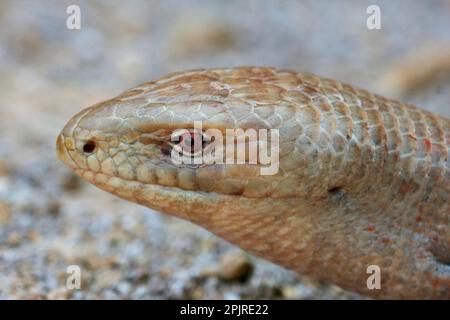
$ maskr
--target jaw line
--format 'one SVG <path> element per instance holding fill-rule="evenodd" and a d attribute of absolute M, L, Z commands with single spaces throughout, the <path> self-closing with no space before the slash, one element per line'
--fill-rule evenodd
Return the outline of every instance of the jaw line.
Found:
<path fill-rule="evenodd" d="M 72 170 L 82 179 L 96 186 L 100 186 L 100 183 L 96 182 L 95 179 L 96 176 L 101 175 L 110 179 L 115 179 L 121 181 L 125 183 L 130 183 L 144 187 L 160 188 L 161 190 L 174 192 L 185 193 L 189 195 L 200 194 L 204 196 L 213 197 L 241 197 L 243 196 L 223 194 L 211 191 L 202 191 L 188 190 L 172 186 L 166 186 L 155 183 L 148 183 L 135 180 L 126 179 L 121 177 L 108 175 L 101 172 L 94 172 L 90 170 L 84 169 L 77 167 L 71 167 Z M 85 176 L 86 173 L 91 173 L 95 178 L 91 179 Z"/>
<path fill-rule="evenodd" d="M 140 182 L 135 180 L 128 180 L 120 177 L 107 175 L 103 173 L 98 173 L 76 167 L 73 172 L 81 178 L 106 192 L 111 193 L 125 200 L 134 202 L 157 211 L 192 221 L 197 222 L 201 219 L 205 219 L 205 215 L 213 213 L 212 210 L 216 210 L 225 203 L 240 197 L 235 195 L 226 195 L 212 192 L 185 190 L 177 187 L 165 186 L 157 184 Z M 113 178 L 116 184 L 123 184 L 123 187 L 114 187 L 108 182 Z M 107 182 L 103 183 L 96 180 L 101 174 Z M 132 197 L 124 194 L 128 192 L 134 193 Z M 190 215 L 195 211 L 195 216 Z M 203 212 L 199 213 L 200 208 Z"/>

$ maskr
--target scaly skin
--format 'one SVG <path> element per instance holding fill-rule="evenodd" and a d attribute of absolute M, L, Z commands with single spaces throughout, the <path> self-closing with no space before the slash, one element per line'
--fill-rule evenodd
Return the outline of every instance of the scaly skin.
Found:
<path fill-rule="evenodd" d="M 450 298 L 450 230 L 449 225 L 450 163 L 450 120 L 425 111 L 333 80 L 306 74 L 270 68 L 237 68 L 187 71 L 145 83 L 112 99 L 93 106 L 74 116 L 63 130 L 57 141 L 58 156 L 82 178 L 120 197 L 193 222 L 248 251 L 288 268 L 366 295 L 378 298 Z M 275 175 L 260 175 L 260 164 L 174 165 L 167 152 L 171 132 L 180 128 L 192 128 L 194 119 L 203 121 L 203 128 L 280 129 L 280 153 L 279 172 Z M 381 272 L 381 289 L 369 290 L 366 286 L 368 265 L 379 265 Z"/>

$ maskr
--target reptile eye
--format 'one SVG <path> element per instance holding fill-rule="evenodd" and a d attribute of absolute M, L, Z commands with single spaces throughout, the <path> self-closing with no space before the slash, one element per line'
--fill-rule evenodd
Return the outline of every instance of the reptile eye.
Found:
<path fill-rule="evenodd" d="M 192 156 L 202 151 L 205 146 L 210 141 L 205 140 L 202 132 L 195 131 L 191 130 L 192 131 L 185 131 L 178 136 L 178 140 L 173 141 L 172 145 L 177 146 L 183 153 L 188 154 Z"/>
<path fill-rule="evenodd" d="M 95 141 L 91 140 L 88 140 L 83 146 L 83 152 L 87 153 L 91 153 L 95 151 L 96 147 L 96 145 Z"/>
<path fill-rule="evenodd" d="M 200 148 L 202 148 L 203 142 L 203 136 L 200 134 L 196 132 L 190 132 L 185 134 L 180 137 L 179 144 L 181 144 L 183 149 L 184 149 L 191 152 L 189 153 L 195 153 L 201 150 L 196 150 Z"/>

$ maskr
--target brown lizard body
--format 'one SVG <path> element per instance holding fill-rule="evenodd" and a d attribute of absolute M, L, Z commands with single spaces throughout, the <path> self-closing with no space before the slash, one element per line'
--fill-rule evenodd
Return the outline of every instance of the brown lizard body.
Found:
<path fill-rule="evenodd" d="M 141 85 L 117 97 L 86 109 L 71 119 L 58 138 L 57 146 L 60 159 L 68 165 L 82 178 L 105 190 L 131 201 L 196 223 L 225 239 L 254 254 L 296 271 L 373 297 L 386 298 L 450 298 L 450 231 L 449 224 L 450 200 L 450 120 L 405 104 L 339 82 L 308 74 L 270 68 L 236 68 L 197 70 L 174 74 Z M 171 162 L 171 133 L 180 128 L 192 129 L 194 121 L 202 121 L 204 131 L 210 128 L 277 129 L 279 133 L 279 171 L 274 175 L 260 175 L 261 164 L 234 164 L 182 165 Z M 381 289 L 367 289 L 368 267 L 372 265 L 379 266 L 381 273 Z"/>

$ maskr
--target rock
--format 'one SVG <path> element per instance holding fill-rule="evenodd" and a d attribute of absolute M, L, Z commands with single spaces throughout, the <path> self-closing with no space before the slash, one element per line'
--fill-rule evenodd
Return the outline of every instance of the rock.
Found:
<path fill-rule="evenodd" d="M 124 281 L 120 281 L 115 287 L 120 295 L 122 299 L 128 299 L 130 295 L 131 289 L 132 288 L 130 283 Z"/>
<path fill-rule="evenodd" d="M 239 300 L 241 298 L 239 294 L 235 292 L 231 292 L 232 291 L 228 292 L 225 292 L 223 295 L 223 299 L 226 300 Z"/>
<path fill-rule="evenodd" d="M 247 255 L 241 252 L 231 252 L 223 255 L 221 259 L 220 266 L 219 274 L 222 279 L 229 281 L 244 281 L 248 279 L 253 271 L 253 265 L 251 261 Z"/>
<path fill-rule="evenodd" d="M 21 235 L 19 233 L 15 232 L 14 232 L 10 234 L 9 234 L 7 238 L 7 244 L 11 247 L 16 247 L 20 245 L 21 241 Z"/>
<path fill-rule="evenodd" d="M 29 231 L 28 231 L 27 235 L 27 239 L 31 241 L 31 242 L 35 242 L 39 240 L 41 237 L 40 233 L 37 230 L 33 229 Z"/>
<path fill-rule="evenodd" d="M 148 296 L 148 290 L 147 286 L 143 285 L 139 285 L 132 294 L 131 297 L 131 299 L 143 299 Z"/>
<path fill-rule="evenodd" d="M 148 270 L 144 268 L 138 268 L 133 270 L 132 270 L 129 275 L 128 278 L 131 282 L 137 284 L 141 283 L 145 283 L 149 280 L 150 274 L 149 270 Z"/>
<path fill-rule="evenodd" d="M 308 285 L 303 285 L 299 284 L 301 285 L 291 286 L 286 286 L 282 288 L 281 289 L 281 293 L 284 299 L 304 299 L 313 298 L 314 296 L 314 292 L 313 287 L 307 286 Z"/>
<path fill-rule="evenodd" d="M 113 271 L 107 270 L 101 272 L 97 274 L 96 279 L 96 283 L 100 288 L 111 287 L 112 287 L 118 283 L 122 277 L 122 274 L 118 271 Z"/>
<path fill-rule="evenodd" d="M 195 17 L 191 20 L 181 21 L 172 28 L 171 54 L 175 57 L 189 57 L 197 54 L 201 54 L 207 52 L 221 52 L 231 48 L 235 44 L 236 40 L 234 34 L 229 25 L 223 24 L 217 21 L 212 21 L 208 19 L 196 18 Z"/>
<path fill-rule="evenodd" d="M 450 47 L 446 44 L 428 43 L 427 45 L 408 52 L 408 54 L 402 57 L 393 64 L 385 71 L 383 76 L 378 81 L 377 90 L 381 93 L 391 97 L 403 97 L 416 91 L 422 90 L 429 86 L 433 82 L 440 82 L 440 76 L 444 73 L 450 73 Z"/>
<path fill-rule="evenodd" d="M 62 181 L 62 186 L 64 190 L 71 192 L 75 192 L 81 189 L 81 180 L 79 177 L 72 173 L 68 173 L 70 174 L 65 175 Z"/>
<path fill-rule="evenodd" d="M 160 277 L 165 278 L 170 277 L 174 272 L 172 268 L 167 266 L 163 268 L 159 271 L 159 273 Z"/>
<path fill-rule="evenodd" d="M 203 299 L 204 297 L 204 291 L 202 287 L 196 287 L 198 288 L 194 288 L 191 294 L 192 299 L 196 300 Z"/>
<path fill-rule="evenodd" d="M 37 293 L 33 294 L 32 294 L 21 296 L 20 299 L 23 300 L 45 300 L 48 298 L 45 295 Z"/>
<path fill-rule="evenodd" d="M 48 210 L 49 214 L 50 214 L 55 217 L 59 215 L 61 206 L 59 202 L 55 201 L 51 201 L 48 206 Z"/>
<path fill-rule="evenodd" d="M 200 276 L 206 278 L 211 277 L 220 276 L 219 272 L 218 272 L 217 268 L 207 265 L 200 271 Z"/>
<path fill-rule="evenodd" d="M 47 294 L 47 299 L 52 300 L 63 300 L 70 299 L 73 293 L 73 291 L 68 289 L 64 287 L 59 287 L 54 289 Z"/>
<path fill-rule="evenodd" d="M 11 211 L 9 205 L 3 202 L 0 202 L 0 224 L 6 224 L 10 222 L 11 216 Z"/>
<path fill-rule="evenodd" d="M 10 169 L 9 168 L 4 162 L 0 161 L 0 176 L 5 176 L 9 174 L 10 173 Z"/>

